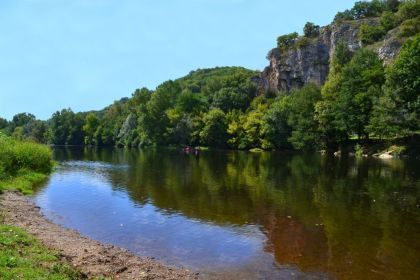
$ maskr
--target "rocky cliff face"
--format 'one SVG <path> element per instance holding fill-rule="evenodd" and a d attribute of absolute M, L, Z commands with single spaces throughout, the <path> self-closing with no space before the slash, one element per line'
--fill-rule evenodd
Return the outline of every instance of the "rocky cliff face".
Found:
<path fill-rule="evenodd" d="M 265 93 L 270 92 L 274 93 L 279 91 L 288 92 L 294 88 L 298 88 L 309 83 L 314 83 L 318 85 L 323 85 L 328 75 L 331 59 L 334 55 L 336 47 L 341 41 L 347 44 L 348 48 L 353 52 L 358 50 L 362 46 L 357 37 L 360 26 L 364 23 L 375 25 L 380 24 L 377 18 L 335 23 L 321 28 L 319 35 L 314 38 L 304 38 L 302 37 L 295 39 L 295 44 L 287 50 L 273 49 L 268 53 L 267 58 L 270 63 L 259 76 L 254 79 L 258 86 L 260 93 Z M 382 60 L 387 62 L 395 57 L 401 45 L 391 34 L 384 41 L 374 46 Z"/>

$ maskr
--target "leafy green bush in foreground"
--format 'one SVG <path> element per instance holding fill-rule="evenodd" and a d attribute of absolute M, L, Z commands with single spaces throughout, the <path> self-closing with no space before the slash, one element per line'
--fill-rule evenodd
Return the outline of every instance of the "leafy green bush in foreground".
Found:
<path fill-rule="evenodd" d="M 44 179 L 51 170 L 53 165 L 52 158 L 52 152 L 47 146 L 35 143 L 15 140 L 0 134 L 0 191 L 6 189 L 16 189 L 21 191 L 24 193 L 30 193 L 33 184 Z"/>

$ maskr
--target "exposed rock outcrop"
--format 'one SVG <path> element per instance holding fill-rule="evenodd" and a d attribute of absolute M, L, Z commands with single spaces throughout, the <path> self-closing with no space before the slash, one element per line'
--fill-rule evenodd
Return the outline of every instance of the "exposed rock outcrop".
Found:
<path fill-rule="evenodd" d="M 336 23 L 322 27 L 318 36 L 314 38 L 308 38 L 300 37 L 296 39 L 294 45 L 284 51 L 277 48 L 272 49 L 266 56 L 270 63 L 259 76 L 254 79 L 257 84 L 260 93 L 275 92 L 281 91 L 288 92 L 294 88 L 299 88 L 308 83 L 314 83 L 318 85 L 323 85 L 328 75 L 331 59 L 334 56 L 336 47 L 340 42 L 344 42 L 351 51 L 355 52 L 362 46 L 358 38 L 358 32 L 361 25 L 365 23 L 371 25 L 378 25 L 380 21 L 376 18 L 372 18 L 360 20 L 347 21 Z M 373 46 L 378 52 L 379 56 L 386 63 L 394 58 L 402 45 L 391 32 L 389 33 L 383 41 L 379 42 Z"/>

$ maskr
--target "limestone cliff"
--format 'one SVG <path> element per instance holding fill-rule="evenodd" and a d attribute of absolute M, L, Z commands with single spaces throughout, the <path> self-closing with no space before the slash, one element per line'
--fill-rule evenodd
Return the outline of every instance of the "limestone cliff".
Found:
<path fill-rule="evenodd" d="M 332 24 L 321 28 L 318 36 L 314 38 L 299 37 L 295 40 L 294 45 L 286 50 L 282 50 L 275 48 L 268 53 L 267 58 L 270 62 L 269 66 L 264 69 L 259 76 L 254 79 L 261 93 L 273 92 L 274 93 L 279 91 L 288 92 L 292 89 L 301 87 L 306 84 L 310 83 L 314 83 L 318 85 L 323 85 L 328 75 L 331 59 L 334 55 L 337 44 L 342 41 L 346 44 L 350 50 L 354 52 L 361 47 L 358 37 L 358 33 L 360 26 L 364 23 L 371 25 L 378 25 L 380 21 L 376 18 L 372 18 L 363 20 L 347 21 Z M 393 59 L 400 49 L 401 44 L 390 31 L 384 40 L 373 46 L 385 63 Z"/>

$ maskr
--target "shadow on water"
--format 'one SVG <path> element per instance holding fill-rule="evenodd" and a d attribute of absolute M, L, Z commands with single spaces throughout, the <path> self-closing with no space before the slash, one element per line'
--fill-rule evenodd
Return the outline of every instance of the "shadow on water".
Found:
<path fill-rule="evenodd" d="M 35 200 L 45 214 L 56 222 L 75 229 L 95 239 L 124 247 L 140 255 L 150 255 L 169 263 L 231 277 L 253 279 L 259 277 L 265 279 L 294 278 L 378 279 L 420 279 L 420 173 L 418 160 L 398 160 L 384 161 L 373 159 L 337 158 L 312 154 L 252 153 L 232 151 L 201 152 L 198 156 L 184 154 L 175 150 L 142 150 L 75 148 L 56 148 L 54 157 L 61 163 L 57 171 L 37 194 Z"/>

